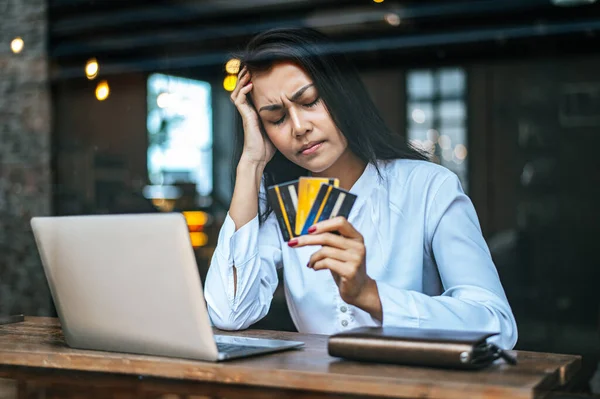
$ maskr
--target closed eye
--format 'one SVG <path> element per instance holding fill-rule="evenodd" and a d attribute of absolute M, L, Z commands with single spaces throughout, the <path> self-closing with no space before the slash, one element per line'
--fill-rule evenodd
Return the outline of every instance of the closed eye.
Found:
<path fill-rule="evenodd" d="M 316 106 L 320 100 L 320 97 L 317 97 L 313 102 L 306 104 L 303 105 L 306 107 L 310 107 L 308 108 Z"/>
<path fill-rule="evenodd" d="M 284 122 L 285 118 L 285 113 L 279 120 L 272 122 L 271 123 L 271 124 L 276 125 L 280 125 Z"/>
<path fill-rule="evenodd" d="M 315 106 L 319 103 L 320 99 L 320 97 L 317 97 L 315 100 L 309 103 L 305 104 L 303 104 L 304 107 L 311 108 Z M 282 124 L 285 120 L 285 114 L 278 120 L 270 123 L 277 126 Z"/>

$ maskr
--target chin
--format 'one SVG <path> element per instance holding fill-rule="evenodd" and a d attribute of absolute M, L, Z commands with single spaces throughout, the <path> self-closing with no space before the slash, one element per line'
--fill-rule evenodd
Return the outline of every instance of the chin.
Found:
<path fill-rule="evenodd" d="M 321 173 L 327 170 L 332 166 L 333 162 L 330 162 L 330 160 L 321 160 L 317 158 L 311 161 L 307 162 L 302 166 L 306 169 L 313 173 Z"/>

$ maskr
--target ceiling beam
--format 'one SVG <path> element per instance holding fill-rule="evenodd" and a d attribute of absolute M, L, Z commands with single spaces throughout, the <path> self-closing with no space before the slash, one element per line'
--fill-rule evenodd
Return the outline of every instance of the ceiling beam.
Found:
<path fill-rule="evenodd" d="M 326 53 L 334 53 L 353 54 L 378 51 L 421 49 L 455 45 L 461 45 L 505 41 L 513 39 L 546 38 L 581 33 L 586 34 L 592 31 L 600 31 L 600 19 L 591 20 L 568 23 L 539 24 L 531 24 L 500 28 L 490 28 L 457 32 L 453 31 L 424 35 L 414 35 L 339 42 L 333 44 L 320 47 L 319 51 Z M 103 76 L 134 72 L 147 72 L 223 65 L 230 55 L 226 50 L 194 55 L 186 55 L 163 58 L 156 57 L 124 62 L 105 63 L 101 66 Z M 53 80 L 58 80 L 84 77 L 83 66 L 75 67 L 59 67 L 52 71 L 51 76 Z"/>

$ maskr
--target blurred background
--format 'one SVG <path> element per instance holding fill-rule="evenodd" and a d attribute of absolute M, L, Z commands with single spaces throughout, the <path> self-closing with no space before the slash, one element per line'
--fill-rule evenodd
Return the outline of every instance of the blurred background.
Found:
<path fill-rule="evenodd" d="M 205 276 L 232 193 L 234 109 L 229 99 L 239 65 L 229 57 L 254 34 L 272 27 L 309 26 L 333 36 L 344 53 L 355 62 L 370 93 L 390 127 L 432 153 L 433 160 L 457 173 L 473 202 L 519 326 L 518 349 L 585 355 L 580 387 L 600 390 L 593 377 L 600 358 L 599 254 L 600 214 L 600 4 L 593 0 L 447 0 L 443 1 L 357 0 L 0 0 L 0 314 L 56 315 L 29 225 L 31 216 L 180 211 L 186 216 L 201 275 Z M 280 286 L 269 315 L 255 327 L 294 330 Z"/>

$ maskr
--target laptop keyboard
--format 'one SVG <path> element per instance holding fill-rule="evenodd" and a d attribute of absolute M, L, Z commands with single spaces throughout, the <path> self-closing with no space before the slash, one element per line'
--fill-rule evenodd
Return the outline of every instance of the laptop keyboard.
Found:
<path fill-rule="evenodd" d="M 218 352 L 223 353 L 233 354 L 243 352 L 254 351 L 258 349 L 264 349 L 264 347 L 235 344 L 216 342 Z"/>

